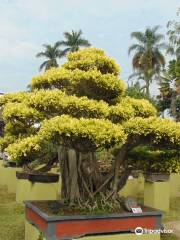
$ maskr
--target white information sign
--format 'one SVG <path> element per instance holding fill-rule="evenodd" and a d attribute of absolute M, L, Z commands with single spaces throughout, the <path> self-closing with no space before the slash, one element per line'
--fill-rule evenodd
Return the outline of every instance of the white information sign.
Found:
<path fill-rule="evenodd" d="M 133 206 L 135 207 L 131 207 L 133 213 L 142 213 L 142 210 L 140 206 Z"/>

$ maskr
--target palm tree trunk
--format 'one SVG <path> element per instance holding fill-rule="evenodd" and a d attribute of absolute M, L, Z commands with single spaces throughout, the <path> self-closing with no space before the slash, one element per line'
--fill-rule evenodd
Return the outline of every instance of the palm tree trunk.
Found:
<path fill-rule="evenodd" d="M 147 96 L 150 96 L 150 82 L 148 78 L 146 81 L 146 92 Z"/>

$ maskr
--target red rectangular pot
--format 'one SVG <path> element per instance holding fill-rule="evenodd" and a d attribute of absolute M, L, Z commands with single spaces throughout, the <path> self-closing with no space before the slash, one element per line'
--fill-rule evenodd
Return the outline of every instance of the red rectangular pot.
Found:
<path fill-rule="evenodd" d="M 47 240 L 54 240 L 71 239 L 75 237 L 79 237 L 87 235 L 102 234 L 107 234 L 129 232 L 134 232 L 137 227 L 141 227 L 145 229 L 150 229 L 152 230 L 161 229 L 161 224 L 162 212 L 151 208 L 143 207 L 143 213 L 139 213 L 137 214 L 129 212 L 122 213 L 118 214 L 96 215 L 90 215 L 60 216 L 50 216 L 46 214 L 34 205 L 33 206 L 33 201 L 30 201 L 25 202 L 26 214 L 26 218 L 28 222 L 34 225 L 37 229 L 43 233 Z"/>

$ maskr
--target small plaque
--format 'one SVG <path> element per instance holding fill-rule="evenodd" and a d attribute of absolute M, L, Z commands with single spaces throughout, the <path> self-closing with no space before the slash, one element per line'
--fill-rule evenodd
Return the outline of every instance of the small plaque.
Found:
<path fill-rule="evenodd" d="M 133 213 L 142 213 L 142 210 L 140 206 L 133 206 L 135 207 L 131 207 Z"/>

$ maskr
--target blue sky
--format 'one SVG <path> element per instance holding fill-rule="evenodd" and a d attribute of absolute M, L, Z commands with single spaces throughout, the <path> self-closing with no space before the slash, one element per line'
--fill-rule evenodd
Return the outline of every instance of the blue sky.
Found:
<path fill-rule="evenodd" d="M 89 40 L 93 46 L 104 49 L 111 57 L 115 58 L 122 67 L 122 71 L 121 75 L 123 79 L 127 80 L 132 71 L 131 66 L 131 57 L 128 57 L 127 51 L 129 46 L 132 42 L 130 38 L 130 32 L 139 30 L 143 31 L 147 26 L 162 25 L 162 33 L 166 32 L 166 22 L 176 18 L 176 12 L 180 4 L 179 0 L 28 0 L 0 0 L 0 92 L 9 92 L 25 90 L 33 75 L 38 74 L 38 68 L 43 59 L 37 59 L 35 56 L 37 52 L 41 50 L 42 43 L 52 43 L 63 38 L 62 32 L 82 29 L 85 38 Z"/>

